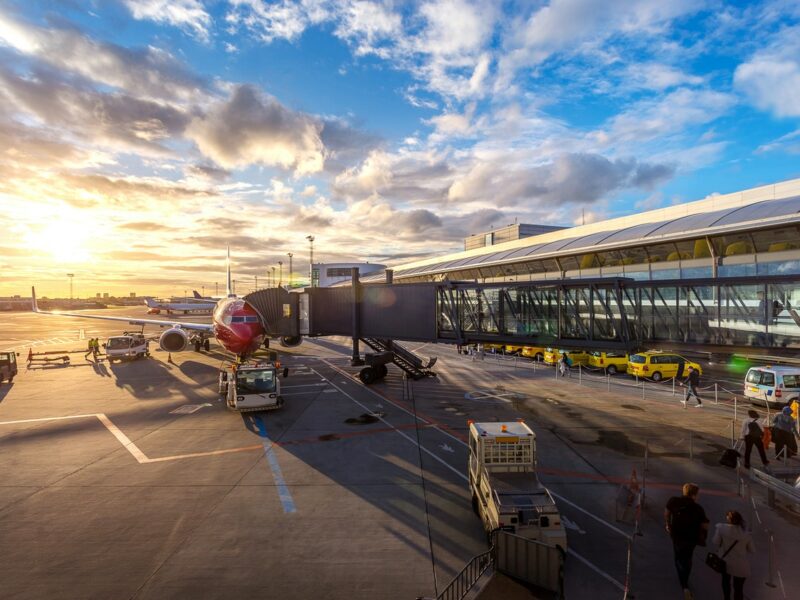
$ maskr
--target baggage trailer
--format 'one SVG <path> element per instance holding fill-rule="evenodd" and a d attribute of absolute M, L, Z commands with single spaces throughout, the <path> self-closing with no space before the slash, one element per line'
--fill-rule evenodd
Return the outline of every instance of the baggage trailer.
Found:
<path fill-rule="evenodd" d="M 469 421 L 469 482 L 474 510 L 480 516 L 487 534 L 499 529 L 552 546 L 557 546 L 566 551 L 567 545 L 566 533 L 556 504 L 550 493 L 539 481 L 536 472 L 536 455 L 535 434 L 522 420 L 515 422 L 477 423 Z"/>
<path fill-rule="evenodd" d="M 18 369 L 16 357 L 19 355 L 14 352 L 0 352 L 0 382 L 5 380 L 12 384 L 15 375 L 18 373 Z"/>

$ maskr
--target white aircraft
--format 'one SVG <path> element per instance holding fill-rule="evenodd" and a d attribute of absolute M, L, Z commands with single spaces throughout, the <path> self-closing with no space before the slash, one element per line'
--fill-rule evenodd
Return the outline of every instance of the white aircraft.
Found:
<path fill-rule="evenodd" d="M 213 311 L 217 303 L 213 301 L 198 302 L 194 301 L 184 302 L 165 302 L 159 301 L 151 297 L 145 297 L 144 302 L 148 307 L 147 314 L 160 314 L 163 309 L 168 315 L 174 312 L 182 312 L 187 315 L 190 312 L 203 312 L 207 313 Z"/>
<path fill-rule="evenodd" d="M 162 350 L 169 352 L 179 352 L 185 350 L 192 343 L 196 352 L 202 348 L 209 350 L 209 338 L 214 336 L 225 349 L 242 359 L 253 353 L 265 343 L 266 335 L 257 312 L 248 303 L 231 293 L 230 252 L 228 248 L 227 261 L 227 286 L 228 296 L 216 302 L 212 315 L 212 322 L 208 324 L 166 321 L 162 320 L 84 314 L 55 311 L 42 311 L 38 308 L 35 291 L 32 286 L 32 311 L 42 314 L 90 319 L 118 321 L 136 325 L 154 325 L 167 329 L 159 336 L 159 344 Z M 302 337 L 282 337 L 280 341 L 283 346 L 295 346 L 301 343 Z"/>

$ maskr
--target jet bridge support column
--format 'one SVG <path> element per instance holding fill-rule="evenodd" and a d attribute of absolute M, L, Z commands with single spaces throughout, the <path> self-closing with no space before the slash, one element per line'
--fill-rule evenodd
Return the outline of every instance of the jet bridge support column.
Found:
<path fill-rule="evenodd" d="M 361 359 L 359 349 L 359 340 L 361 336 L 360 318 L 361 306 L 361 285 L 359 279 L 359 269 L 354 266 L 351 270 L 353 297 L 352 328 L 352 349 L 351 366 L 359 366 L 364 364 L 364 361 Z"/>

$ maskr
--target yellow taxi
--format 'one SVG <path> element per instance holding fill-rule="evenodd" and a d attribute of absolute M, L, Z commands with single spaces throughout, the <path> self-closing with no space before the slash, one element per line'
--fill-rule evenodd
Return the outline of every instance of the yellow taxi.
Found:
<path fill-rule="evenodd" d="M 524 346 L 518 345 L 505 345 L 504 350 L 506 354 L 513 355 L 520 355 Z"/>
<path fill-rule="evenodd" d="M 659 381 L 665 378 L 682 378 L 688 376 L 688 367 L 692 366 L 702 376 L 702 369 L 699 364 L 677 354 L 660 351 L 649 351 L 631 355 L 628 362 L 628 373 L 635 376 Z"/>
<path fill-rule="evenodd" d="M 627 373 L 629 359 L 628 354 L 619 352 L 613 352 L 595 351 L 590 354 L 588 365 L 594 367 L 603 369 L 609 374 L 614 374 L 618 372 Z"/>
<path fill-rule="evenodd" d="M 544 355 L 547 349 L 543 347 L 524 346 L 521 351 L 521 355 L 532 359 L 538 362 L 542 361 L 544 359 Z"/>
<path fill-rule="evenodd" d="M 544 354 L 544 361 L 546 364 L 553 365 L 557 364 L 560 359 L 562 354 L 566 354 L 570 361 L 570 366 L 584 365 L 588 364 L 590 354 L 588 352 L 581 350 L 571 350 L 547 348 Z"/>

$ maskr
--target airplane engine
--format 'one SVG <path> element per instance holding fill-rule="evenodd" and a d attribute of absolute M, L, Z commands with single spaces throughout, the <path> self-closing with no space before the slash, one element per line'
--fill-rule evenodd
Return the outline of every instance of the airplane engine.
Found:
<path fill-rule="evenodd" d="M 280 338 L 280 342 L 281 346 L 286 347 L 294 347 L 300 345 L 302 341 L 302 336 L 285 336 Z"/>
<path fill-rule="evenodd" d="M 179 352 L 185 350 L 188 345 L 188 335 L 183 329 L 177 328 L 171 328 L 162 333 L 159 339 L 159 345 L 163 351 L 172 352 Z"/>

